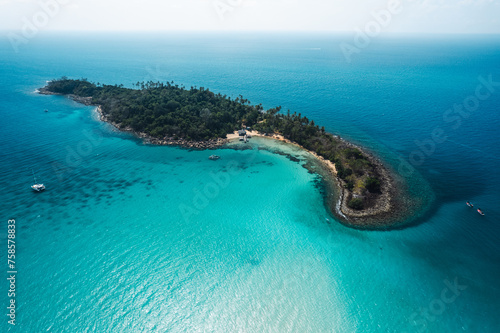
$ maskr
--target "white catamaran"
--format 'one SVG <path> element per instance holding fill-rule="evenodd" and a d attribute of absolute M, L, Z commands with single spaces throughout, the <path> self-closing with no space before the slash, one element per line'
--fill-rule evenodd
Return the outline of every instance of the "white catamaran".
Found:
<path fill-rule="evenodd" d="M 33 169 L 32 170 L 34 181 L 34 185 L 31 186 L 32 189 L 37 192 L 41 192 L 41 191 L 45 190 L 45 186 L 43 184 L 39 184 L 37 183 L 35 175 Z"/>

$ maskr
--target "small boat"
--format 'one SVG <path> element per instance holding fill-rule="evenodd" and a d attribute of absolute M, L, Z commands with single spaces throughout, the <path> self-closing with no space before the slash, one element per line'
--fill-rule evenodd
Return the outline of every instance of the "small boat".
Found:
<path fill-rule="evenodd" d="M 47 108 L 46 110 L 45 108 L 44 112 L 48 112 Z"/>
<path fill-rule="evenodd" d="M 466 202 L 467 206 L 472 207 L 474 207 L 472 203 L 468 201 Z"/>
<path fill-rule="evenodd" d="M 34 180 L 34 184 L 30 187 L 35 191 L 38 192 L 44 191 L 45 190 L 45 186 L 43 184 L 39 184 L 37 183 L 35 175 L 33 169 L 32 170 Z"/>
<path fill-rule="evenodd" d="M 31 186 L 32 189 L 37 192 L 40 192 L 45 190 L 45 186 L 42 184 L 35 184 Z"/>
<path fill-rule="evenodd" d="M 212 155 L 208 158 L 211 160 L 216 160 L 220 159 L 220 156 L 214 155 Z"/>
<path fill-rule="evenodd" d="M 477 210 L 477 211 L 480 215 L 484 216 L 485 215 L 479 207 Z"/>

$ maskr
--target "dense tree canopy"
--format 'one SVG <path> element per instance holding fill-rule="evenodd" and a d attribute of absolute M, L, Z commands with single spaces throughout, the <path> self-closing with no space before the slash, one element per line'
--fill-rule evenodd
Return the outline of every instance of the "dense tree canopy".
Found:
<path fill-rule="evenodd" d="M 258 121 L 262 110 L 262 106 L 250 106 L 250 102 L 240 97 L 234 100 L 224 95 L 216 94 L 207 89 L 191 87 L 189 90 L 170 83 L 139 82 L 135 84 L 139 89 L 129 89 L 122 86 L 98 85 L 91 83 L 84 79 L 72 80 L 63 77 L 62 79 L 50 81 L 46 89 L 51 92 L 65 94 L 71 94 L 82 97 L 92 97 L 92 104 L 101 105 L 103 113 L 107 116 L 110 121 L 117 123 L 122 127 L 130 127 L 136 131 L 144 132 L 158 138 L 169 137 L 182 138 L 188 140 L 205 140 L 219 138 L 225 138 L 226 134 L 241 128 L 242 122 L 251 127 Z"/>

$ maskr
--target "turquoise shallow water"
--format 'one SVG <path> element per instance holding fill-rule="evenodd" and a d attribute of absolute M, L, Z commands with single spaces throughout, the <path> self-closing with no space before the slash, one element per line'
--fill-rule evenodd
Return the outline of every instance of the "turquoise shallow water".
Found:
<path fill-rule="evenodd" d="M 496 314 L 500 297 L 499 190 L 498 161 L 500 88 L 456 129 L 442 119 L 445 111 L 474 92 L 480 75 L 500 81 L 500 43 L 497 37 L 382 39 L 363 51 L 350 65 L 344 61 L 337 45 L 345 36 L 308 35 L 300 36 L 262 36 L 82 35 L 72 38 L 60 35 L 36 38 L 15 54 L 4 40 L 0 45 L 0 138 L 1 230 L 6 230 L 9 217 L 17 220 L 17 327 L 11 327 L 2 319 L 2 330 L 26 332 L 209 332 L 497 332 L 500 324 Z M 241 95 L 267 107 L 278 105 L 305 114 L 327 129 L 368 147 L 398 170 L 400 157 L 406 159 L 418 148 L 415 141 L 425 141 L 438 126 L 449 136 L 408 180 L 413 190 L 430 204 L 411 228 L 386 232 L 369 232 L 349 229 L 334 221 L 323 204 L 321 180 L 302 167 L 305 157 L 299 150 L 255 138 L 246 150 L 221 149 L 215 152 L 223 158 L 215 162 L 206 158 L 213 153 L 147 145 L 96 120 L 94 110 L 61 97 L 36 95 L 33 91 L 47 80 L 64 75 L 96 81 L 129 85 L 142 80 L 175 80 L 178 84 L 203 86 L 233 96 Z M 42 195 L 30 192 L 31 166 L 48 189 Z M 484 218 L 464 206 L 467 199 L 479 204 L 487 213 Z M 6 232 L 1 233 L 0 263 L 6 262 Z M 279 149 L 302 160 L 298 163 L 268 150 Z M 3 282 L 0 300 L 6 305 L 8 285 Z M 2 264 L 2 276 L 7 277 L 7 266 Z"/>

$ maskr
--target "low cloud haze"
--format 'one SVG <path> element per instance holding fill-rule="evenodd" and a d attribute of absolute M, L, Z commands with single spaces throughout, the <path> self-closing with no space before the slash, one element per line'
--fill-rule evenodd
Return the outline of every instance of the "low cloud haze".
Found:
<path fill-rule="evenodd" d="M 262 31 L 347 31 L 363 30 L 366 24 L 378 16 L 380 20 L 388 20 L 383 31 L 392 32 L 454 33 L 500 33 L 500 0 L 402 0 L 398 1 L 360 0 L 212 0 L 119 0 L 0 0 L 0 30 L 20 30 L 28 22 L 39 22 L 47 30 L 70 30 L 149 31 L 153 30 L 184 31 L 188 30 L 227 31 L 255 30 Z M 384 14 L 390 8 L 397 8 L 389 19 Z"/>

